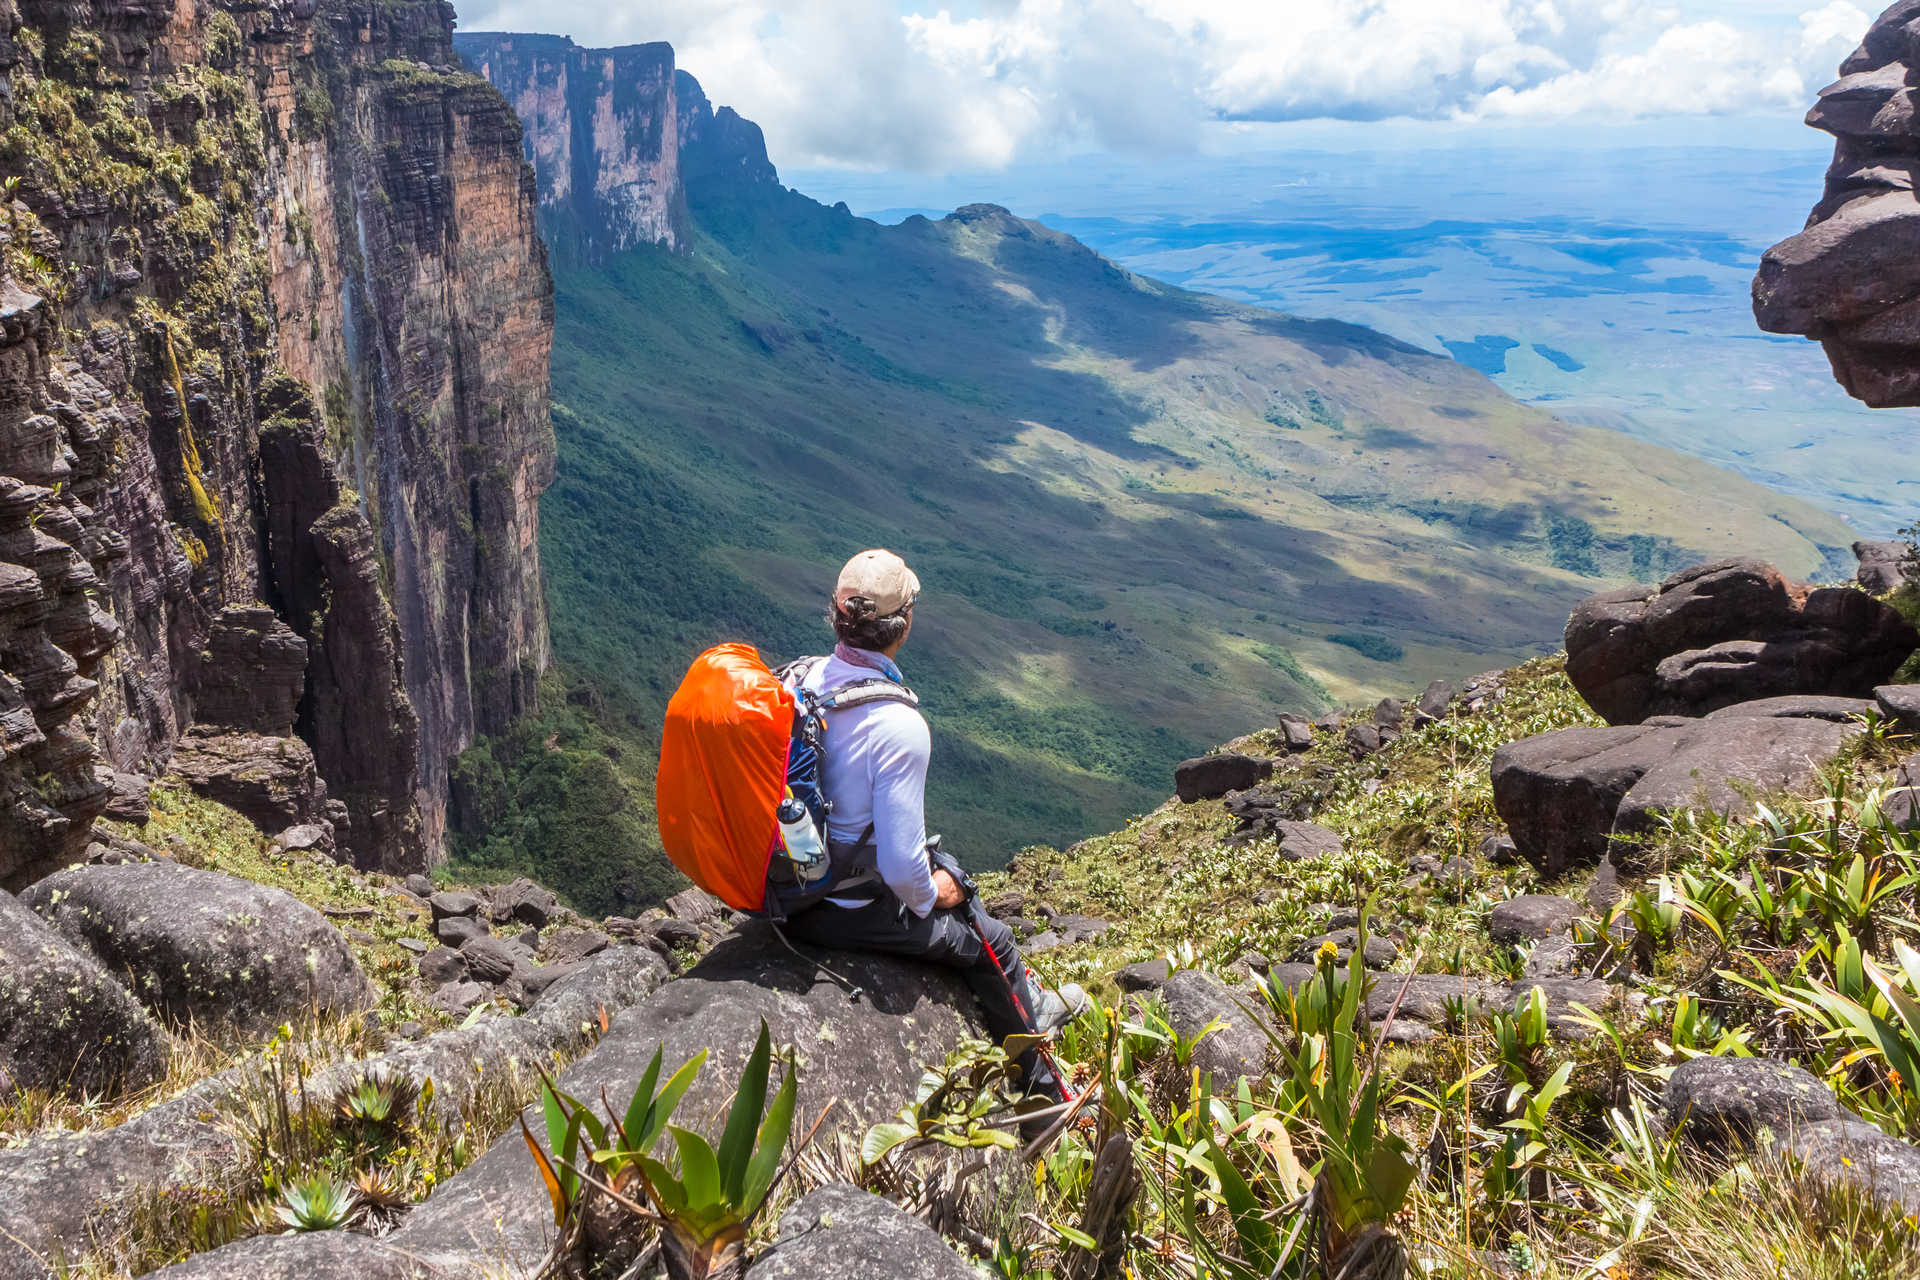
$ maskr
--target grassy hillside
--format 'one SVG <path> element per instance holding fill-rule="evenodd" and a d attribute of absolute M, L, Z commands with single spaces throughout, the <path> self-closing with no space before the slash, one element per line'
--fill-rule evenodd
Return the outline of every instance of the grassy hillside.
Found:
<path fill-rule="evenodd" d="M 1805 574 L 1849 535 L 1830 517 L 1693 460 L 1552 419 L 1512 400 L 1479 374 L 1365 330 L 1235 305 L 1133 276 L 1065 236 L 984 206 L 885 228 L 776 189 L 751 197 L 694 189 L 698 242 L 688 256 L 638 249 L 598 271 L 560 271 L 553 375 L 561 477 L 543 504 L 543 544 L 566 724 L 487 747 L 488 843 L 465 842 L 467 858 L 542 871 L 553 803 L 607 818 L 594 868 L 558 877 L 584 905 L 612 910 L 657 891 L 660 865 L 650 850 L 651 750 L 665 701 L 694 652 L 723 638 L 747 638 L 781 659 L 828 645 L 820 615 L 835 568 L 855 549 L 886 544 L 909 558 L 927 586 L 904 665 L 936 728 L 932 821 L 975 866 L 998 865 L 1015 848 L 1103 831 L 1159 802 L 1177 759 L 1273 717 L 1519 659 L 1556 644 L 1568 608 L 1590 590 L 1715 554 L 1758 553 Z M 580 747 L 601 732 L 618 744 L 611 756 Z"/>

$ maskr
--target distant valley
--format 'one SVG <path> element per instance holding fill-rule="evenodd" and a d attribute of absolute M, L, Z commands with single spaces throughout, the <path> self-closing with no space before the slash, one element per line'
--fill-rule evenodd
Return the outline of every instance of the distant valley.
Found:
<path fill-rule="evenodd" d="M 933 821 L 975 865 L 994 865 L 1028 842 L 1067 843 L 1159 802 L 1175 760 L 1274 717 L 1496 665 L 1553 647 L 1570 604 L 1609 580 L 1656 575 L 1706 555 L 1753 551 L 1801 574 L 1821 568 L 1851 535 L 1828 515 L 1693 459 L 1553 419 L 1461 364 L 1351 324 L 1294 318 L 1165 285 L 1127 271 L 1068 236 L 986 204 L 884 227 L 782 188 L 751 124 L 712 108 L 663 45 L 619 52 L 650 79 L 652 99 L 549 38 L 461 35 L 460 47 L 526 117 L 554 246 L 557 322 L 553 372 L 560 478 L 543 503 L 542 542 L 562 684 L 543 723 L 483 748 L 464 791 L 489 807 L 469 861 L 529 866 L 557 809 L 583 824 L 651 799 L 651 745 L 663 706 L 691 654 L 721 638 L 743 637 L 782 657 L 823 648 L 822 600 L 834 566 L 861 545 L 890 545 L 914 561 L 929 589 L 907 667 L 937 729 Z M 609 905 L 647 895 L 650 821 L 638 821 L 615 854 L 630 865 L 551 876 Z M 568 116 L 587 109 L 626 119 L 625 150 L 591 152 Z M 550 80 L 563 65 L 575 70 L 564 107 Z M 591 210 L 619 207 L 619 237 Z"/>

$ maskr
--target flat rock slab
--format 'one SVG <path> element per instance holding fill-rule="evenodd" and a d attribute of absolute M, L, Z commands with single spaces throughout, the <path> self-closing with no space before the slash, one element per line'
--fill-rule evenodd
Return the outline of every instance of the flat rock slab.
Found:
<path fill-rule="evenodd" d="M 1489 922 L 1489 935 L 1496 945 L 1513 945 L 1547 939 L 1566 932 L 1574 921 L 1585 914 L 1583 906 L 1571 899 L 1548 895 L 1528 894 L 1503 901 L 1493 907 Z"/>
<path fill-rule="evenodd" d="M 1398 997 L 1399 1002 L 1395 1018 L 1441 1027 L 1450 1026 L 1449 1005 L 1455 1005 L 1470 1016 L 1475 1010 L 1485 1012 L 1500 1005 L 1507 993 L 1505 985 L 1465 976 L 1438 974 L 1378 974 L 1366 999 L 1367 1017 L 1376 1024 L 1385 1019 Z"/>
<path fill-rule="evenodd" d="M 1336 929 L 1324 935 L 1307 939 L 1297 946 L 1292 958 L 1296 963 L 1311 964 L 1316 963 L 1319 950 L 1324 944 L 1332 943 L 1336 950 L 1335 961 L 1344 967 L 1360 940 L 1359 929 L 1350 927 Z M 1376 933 L 1367 936 L 1363 960 L 1368 969 L 1383 970 L 1391 966 L 1398 958 L 1400 948 L 1390 939 Z"/>
<path fill-rule="evenodd" d="M 748 1280 L 922 1280 L 979 1280 L 980 1273 L 954 1253 L 930 1226 L 881 1198 L 847 1184 L 829 1184 L 802 1197 L 782 1215 L 775 1243 L 757 1258 L 747 1272 Z"/>
<path fill-rule="evenodd" d="M 1861 728 L 1857 723 L 1799 715 L 1741 714 L 1729 711 L 1704 719 L 1663 718 L 1648 725 L 1568 728 L 1511 743 L 1495 752 L 1491 768 L 1495 804 L 1521 856 L 1548 877 L 1609 858 L 1631 866 L 1639 841 L 1661 812 L 1698 808 L 1738 816 L 1752 812 L 1752 795 L 1805 787 Z"/>
<path fill-rule="evenodd" d="M 167 1036 L 141 1005 L 90 953 L 73 945 L 11 895 L 0 890 L 0 1097 L 11 1096 L 15 1090 L 39 1089 L 103 1097 L 156 1083 L 166 1072 Z"/>
<path fill-rule="evenodd" d="M 1193 1062 L 1201 1071 L 1213 1075 L 1216 1089 L 1230 1091 L 1232 1081 L 1242 1076 L 1263 1075 L 1271 1043 L 1248 1010 L 1258 998 L 1234 992 L 1209 975 L 1196 969 L 1178 971 L 1161 989 L 1168 1008 L 1168 1022 L 1183 1036 L 1195 1036 L 1216 1020 L 1222 1025 L 1203 1040 L 1194 1052 Z"/>
<path fill-rule="evenodd" d="M 869 954 L 787 950 L 762 923 L 748 922 L 722 940 L 684 976 L 666 985 L 648 1002 L 618 1017 L 607 1037 L 563 1074 L 560 1087 L 578 1097 L 598 1100 L 602 1089 L 622 1107 L 656 1049 L 664 1045 L 666 1067 L 674 1069 L 703 1048 L 712 1053 L 675 1119 L 711 1130 L 765 1020 L 776 1045 L 792 1045 L 799 1055 L 797 1129 L 804 1132 L 830 1100 L 839 1100 L 827 1127 L 857 1134 L 904 1105 L 925 1067 L 938 1064 L 962 1038 L 982 1035 L 972 995 L 955 973 L 932 966 Z M 516 1132 L 440 1188 L 391 1239 L 394 1245 L 455 1274 L 532 1276 L 546 1256 L 554 1233 L 551 1210 L 534 1165 Z M 806 956 L 817 956 L 860 989 L 857 1000 Z M 525 1117 L 536 1132 L 544 1132 L 537 1106 Z"/>
<path fill-rule="evenodd" d="M 388 1242 L 345 1231 L 327 1231 L 301 1234 L 264 1236 L 229 1245 L 151 1274 L 174 1280 L 348 1280 L 453 1280 Z"/>
<path fill-rule="evenodd" d="M 94 954 L 110 972 L 127 975 L 134 994 L 165 1022 L 255 1035 L 313 1011 L 348 1015 L 372 1007 L 375 994 L 344 937 L 324 916 L 285 892 L 229 876 L 167 862 L 71 867 L 36 883 L 21 898 L 65 937 Z"/>
<path fill-rule="evenodd" d="M 1920 733 L 1920 684 L 1881 686 L 1875 690 L 1875 704 L 1881 715 L 1894 723 L 1904 733 Z"/>

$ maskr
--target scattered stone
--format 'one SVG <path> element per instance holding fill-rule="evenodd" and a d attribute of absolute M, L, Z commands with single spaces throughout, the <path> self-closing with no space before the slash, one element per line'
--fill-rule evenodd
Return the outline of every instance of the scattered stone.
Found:
<path fill-rule="evenodd" d="M 775 1242 L 746 1271 L 746 1280 L 901 1280 L 977 1280 L 978 1273 L 949 1248 L 938 1233 L 919 1218 L 900 1209 L 887 1200 L 842 1182 L 821 1187 L 798 1200 L 783 1214 Z"/>
<path fill-rule="evenodd" d="M 670 947 L 698 944 L 703 936 L 698 925 L 692 922 L 677 918 L 670 918 L 656 922 L 653 928 L 653 936 Z"/>
<path fill-rule="evenodd" d="M 356 927 L 347 926 L 342 931 L 349 941 L 362 946 L 369 946 L 376 945 L 378 940 L 372 935 Z"/>
<path fill-rule="evenodd" d="M 500 923 L 514 921 L 537 928 L 544 928 L 558 910 L 558 900 L 552 892 L 526 878 L 519 878 L 507 885 L 493 890 L 492 903 L 494 919 Z"/>
<path fill-rule="evenodd" d="M 1663 1105 L 1670 1123 L 1679 1125 L 1684 1136 L 1698 1147 L 1713 1151 L 1752 1145 L 1764 1130 L 1784 1139 L 1791 1130 L 1814 1122 L 1837 1119 L 1842 1112 L 1830 1089 L 1815 1076 L 1796 1065 L 1756 1058 L 1698 1057 L 1679 1064 L 1668 1079 L 1663 1094 Z"/>
<path fill-rule="evenodd" d="M 462 891 L 444 891 L 431 894 L 427 899 L 436 924 L 445 918 L 476 918 L 484 905 L 481 898 L 473 893 Z"/>
<path fill-rule="evenodd" d="M 1323 944 L 1330 942 L 1337 948 L 1336 963 L 1343 965 L 1347 963 L 1359 941 L 1359 931 L 1355 928 L 1340 928 L 1318 937 L 1311 938 L 1301 943 L 1295 950 L 1291 959 L 1299 963 L 1314 963 Z M 1367 939 L 1363 960 L 1368 969 L 1382 970 L 1391 966 L 1398 957 L 1399 949 L 1391 939 L 1374 932 Z"/>
<path fill-rule="evenodd" d="M 1097 938 L 1113 927 L 1109 922 L 1080 914 L 1061 914 L 1053 917 L 1050 922 L 1050 929 L 1060 935 L 1062 944 L 1069 945 Z"/>
<path fill-rule="evenodd" d="M 431 946 L 423 940 L 412 938 L 401 938 L 396 940 L 396 945 L 417 956 L 423 956 L 429 953 Z"/>
<path fill-rule="evenodd" d="M 167 1037 L 136 999 L 103 968 L 95 956 L 71 944 L 13 896 L 0 890 L 0 1097 L 11 1097 L 16 1090 L 43 1090 L 82 1096 L 110 1096 L 151 1085 L 166 1073 Z"/>
<path fill-rule="evenodd" d="M 1183 802 L 1190 803 L 1223 797 L 1230 793 L 1252 788 L 1272 775 L 1276 762 L 1270 758 L 1234 753 L 1222 753 L 1189 759 L 1176 766 L 1174 778 L 1177 795 Z"/>
<path fill-rule="evenodd" d="M 510 940 L 514 946 L 524 948 L 530 954 L 537 952 L 541 944 L 540 929 L 530 926 Z"/>
<path fill-rule="evenodd" d="M 433 932 L 439 941 L 448 946 L 458 948 L 471 938 L 488 935 L 489 930 L 485 923 L 468 916 L 448 916 L 436 922 Z"/>
<path fill-rule="evenodd" d="M 1511 984 L 1509 991 L 1511 1005 L 1516 1011 L 1529 999 L 1534 988 L 1540 988 L 1544 997 L 1549 1027 L 1556 1034 L 1568 1039 L 1585 1040 L 1597 1033 L 1577 1020 L 1582 1015 L 1573 1006 L 1577 1004 L 1595 1012 L 1615 1016 L 1610 1007 L 1619 998 L 1625 998 L 1628 1013 L 1636 1013 L 1644 1004 L 1644 997 L 1623 986 L 1617 986 L 1599 978 L 1570 977 L 1566 978 L 1525 978 Z"/>
<path fill-rule="evenodd" d="M 541 965 L 526 963 L 517 966 L 508 982 L 509 992 L 516 1004 L 524 1008 L 531 1005 L 556 983 L 563 980 L 581 968 L 580 963 Z"/>
<path fill-rule="evenodd" d="M 143 826 L 150 816 L 149 781 L 146 777 L 115 771 L 111 776 L 110 791 L 102 816 L 110 820 Z"/>
<path fill-rule="evenodd" d="M 459 981 L 446 984 L 436 990 L 430 1002 L 435 1009 L 451 1018 L 462 1019 L 476 1007 L 490 999 L 492 993 L 485 985 L 472 981 Z"/>
<path fill-rule="evenodd" d="M 1624 897 L 1624 890 L 1620 887 L 1618 869 L 1610 859 L 1600 863 L 1592 883 L 1586 892 L 1586 903 L 1593 913 L 1602 917 Z"/>
<path fill-rule="evenodd" d="M 1882 811 L 1885 817 L 1896 828 L 1912 830 L 1920 828 L 1920 754 L 1916 754 L 1903 762 L 1894 775 L 1895 788 L 1886 795 Z"/>
<path fill-rule="evenodd" d="M 1021 949 L 1027 956 L 1053 951 L 1066 943 L 1060 934 L 1051 929 L 1045 929 L 1029 938 L 1022 944 Z"/>
<path fill-rule="evenodd" d="M 1904 567 L 1911 548 L 1902 541 L 1859 541 L 1852 544 L 1852 550 L 1858 562 L 1857 583 L 1862 589 L 1876 596 L 1884 596 L 1899 588 L 1907 578 Z"/>
<path fill-rule="evenodd" d="M 468 975 L 467 960 L 462 952 L 450 946 L 439 946 L 422 955 L 417 967 L 422 977 L 430 986 L 439 987 L 452 982 L 466 981 Z"/>
<path fill-rule="evenodd" d="M 429 901 L 436 891 L 434 884 L 429 878 L 424 875 L 416 873 L 405 877 L 403 885 L 407 892 L 420 899 L 424 902 Z"/>
<path fill-rule="evenodd" d="M 1480 855 L 1493 865 L 1504 866 L 1517 864 L 1521 860 L 1516 843 L 1509 834 L 1494 834 L 1483 837 L 1479 849 Z"/>
<path fill-rule="evenodd" d="M 1374 724 L 1356 723 L 1346 727 L 1346 742 L 1350 756 L 1356 760 L 1363 759 L 1377 753 L 1383 744 L 1381 732 Z"/>
<path fill-rule="evenodd" d="M 1279 717 L 1278 725 L 1285 747 L 1290 752 L 1297 753 L 1309 750 L 1313 744 L 1314 734 L 1312 725 L 1305 718 L 1291 714 L 1284 714 Z"/>
<path fill-rule="evenodd" d="M 675 919 L 695 924 L 702 924 L 720 921 L 723 904 L 711 895 L 697 888 L 691 888 L 668 898 L 665 905 L 667 910 Z"/>
<path fill-rule="evenodd" d="M 307 823 L 288 828 L 274 838 L 275 847 L 285 852 L 314 852 L 330 854 L 334 847 L 334 837 L 328 828 L 316 823 Z"/>
<path fill-rule="evenodd" d="M 1446 717 L 1456 696 L 1454 686 L 1448 681 L 1437 679 L 1430 683 L 1417 702 L 1415 720 L 1419 724 L 1437 721 Z"/>
<path fill-rule="evenodd" d="M 1121 968 L 1113 975 L 1116 984 L 1123 993 L 1158 989 L 1166 983 L 1172 974 L 1168 961 L 1163 958 L 1138 962 Z"/>
<path fill-rule="evenodd" d="M 1397 698 L 1388 697 L 1382 699 L 1377 705 L 1373 714 L 1373 722 L 1377 729 L 1398 731 L 1403 728 L 1406 718 L 1404 704 Z"/>
<path fill-rule="evenodd" d="M 1559 935 L 1538 941 L 1528 951 L 1523 968 L 1523 979 L 1530 981 L 1573 977 L 1581 974 L 1583 966 L 1580 946 L 1569 936 Z"/>
<path fill-rule="evenodd" d="M 506 943 L 494 937 L 481 935 L 467 939 L 459 946 L 459 955 L 465 960 L 469 976 L 479 981 L 498 985 L 512 976 L 519 959 Z"/>
<path fill-rule="evenodd" d="M 1547 895 L 1529 894 L 1506 900 L 1493 906 L 1489 923 L 1489 935 L 1496 945 L 1513 945 L 1550 938 L 1566 932 L 1573 921 L 1584 914 L 1581 904 L 1567 898 Z"/>
<path fill-rule="evenodd" d="M 1167 1005 L 1169 1023 L 1183 1036 L 1195 1036 L 1217 1019 L 1222 1025 L 1203 1040 L 1194 1052 L 1193 1063 L 1203 1072 L 1213 1075 L 1215 1088 L 1230 1091 L 1231 1082 L 1239 1076 L 1256 1076 L 1263 1073 L 1270 1046 L 1267 1036 L 1232 993 L 1209 975 L 1197 969 L 1183 969 L 1160 988 Z"/>
<path fill-rule="evenodd" d="M 213 872 L 162 862 L 73 867 L 38 882 L 21 898 L 71 941 L 91 951 L 111 973 L 126 974 L 136 996 L 162 1019 L 173 1024 L 258 1033 L 311 1012 L 358 1013 L 371 1006 L 375 994 L 342 934 L 320 914 L 283 891 Z"/>
<path fill-rule="evenodd" d="M 1693 566 L 1653 588 L 1633 587 L 1594 596 L 1576 608 L 1566 628 L 1567 673 L 1582 697 L 1613 725 L 1632 724 L 1663 714 L 1700 715 L 1734 704 L 1788 694 L 1822 694 L 1861 698 L 1889 677 L 1920 644 L 1920 633 L 1894 610 L 1853 587 L 1816 587 L 1788 581 L 1773 567 L 1757 560 L 1734 559 Z"/>
<path fill-rule="evenodd" d="M 627 917 L 609 916 L 602 921 L 602 927 L 610 936 L 633 938 L 639 936 L 643 931 L 639 921 Z"/>
<path fill-rule="evenodd" d="M 1920 684 L 1879 686 L 1874 692 L 1875 703 L 1882 717 L 1892 722 L 1901 732 L 1920 735 Z"/>
<path fill-rule="evenodd" d="M 985 906 L 989 914 L 997 919 L 1004 920 L 1008 918 L 1021 916 L 1024 912 L 1028 901 L 1027 894 L 1017 891 L 1005 891 L 986 901 Z"/>
<path fill-rule="evenodd" d="M 1317 731 L 1323 733 L 1331 733 L 1339 731 L 1345 725 L 1345 713 L 1335 710 L 1312 721 L 1312 727 Z"/>
<path fill-rule="evenodd" d="M 1375 977 L 1366 1002 L 1368 1020 L 1378 1023 L 1384 1020 L 1398 997 L 1399 1003 L 1396 1020 L 1418 1021 L 1436 1027 L 1454 1026 L 1447 1007 L 1452 1003 L 1468 1016 L 1496 1007 L 1504 998 L 1507 989 L 1500 984 L 1465 976 L 1438 974 L 1404 974 L 1383 973 Z"/>

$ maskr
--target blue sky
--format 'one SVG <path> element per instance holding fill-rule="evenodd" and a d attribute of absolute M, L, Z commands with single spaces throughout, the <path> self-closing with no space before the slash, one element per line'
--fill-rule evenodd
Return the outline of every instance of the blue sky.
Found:
<path fill-rule="evenodd" d="M 667 39 L 716 102 L 729 103 L 764 126 L 775 158 L 785 165 L 945 173 L 1093 152 L 1159 157 L 1235 145 L 1229 125 L 1286 125 L 1306 139 L 1310 121 L 1421 122 L 1430 134 L 1566 129 L 1591 134 L 1620 128 L 1683 142 L 1702 120 L 1756 119 L 1787 130 L 1866 28 L 1872 15 L 1854 0 L 972 0 L 629 0 L 457 0 L 463 28 L 554 31 L 591 46 Z"/>

